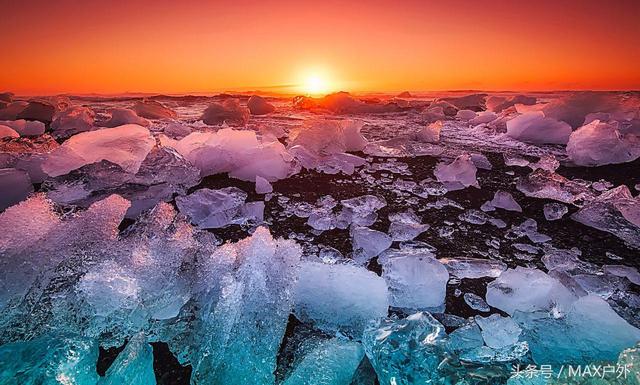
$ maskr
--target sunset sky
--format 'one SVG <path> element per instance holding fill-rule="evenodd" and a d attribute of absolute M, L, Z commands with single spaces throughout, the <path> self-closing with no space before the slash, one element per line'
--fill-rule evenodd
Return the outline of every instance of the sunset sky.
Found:
<path fill-rule="evenodd" d="M 491 90 L 640 89 L 640 0 L 451 1 L 247 1 L 142 1 L 0 0 L 0 89 L 22 94 L 155 92 L 162 93 L 212 92 L 230 90 L 298 91 L 310 82 L 319 82 L 323 91 L 347 90 L 356 92 L 375 91 L 482 89 Z"/>

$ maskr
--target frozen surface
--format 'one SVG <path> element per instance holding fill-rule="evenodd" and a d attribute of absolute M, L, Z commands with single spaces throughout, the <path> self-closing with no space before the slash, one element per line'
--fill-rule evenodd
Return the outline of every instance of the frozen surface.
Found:
<path fill-rule="evenodd" d="M 337 93 L 320 98 L 237 95 L 50 97 L 32 99 L 0 94 L 0 124 L 20 134 L 0 139 L 1 200 L 11 198 L 0 211 L 0 383 L 129 384 L 311 384 L 439 384 L 474 385 L 514 383 L 513 367 L 637 363 L 640 320 L 638 245 L 640 222 L 637 146 L 640 99 L 636 93 L 553 93 L 425 94 L 413 92 L 399 96 Z M 134 121 L 144 125 L 104 127 Z"/>

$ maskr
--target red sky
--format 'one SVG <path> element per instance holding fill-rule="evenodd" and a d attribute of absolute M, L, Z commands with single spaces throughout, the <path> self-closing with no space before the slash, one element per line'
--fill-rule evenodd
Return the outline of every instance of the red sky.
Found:
<path fill-rule="evenodd" d="M 493 90 L 608 89 L 640 89 L 640 0 L 473 1 L 274 1 L 142 1 L 0 0 L 0 88 L 21 94 L 154 92 L 163 93 L 207 92 L 263 88 L 302 83 L 313 74 L 323 78 L 330 90 L 375 91 L 476 89 Z"/>

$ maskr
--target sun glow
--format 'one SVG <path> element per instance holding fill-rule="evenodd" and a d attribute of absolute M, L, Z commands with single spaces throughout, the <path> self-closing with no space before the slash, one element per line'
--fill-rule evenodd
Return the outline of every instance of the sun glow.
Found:
<path fill-rule="evenodd" d="M 315 72 L 305 75 L 300 85 L 300 90 L 306 94 L 315 96 L 328 94 L 333 91 L 333 87 L 325 75 Z"/>

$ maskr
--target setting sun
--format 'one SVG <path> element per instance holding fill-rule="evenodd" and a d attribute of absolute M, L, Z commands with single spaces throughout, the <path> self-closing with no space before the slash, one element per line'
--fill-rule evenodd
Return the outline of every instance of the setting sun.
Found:
<path fill-rule="evenodd" d="M 311 75 L 307 77 L 302 85 L 302 90 L 306 93 L 312 95 L 318 95 L 325 94 L 330 92 L 330 88 L 328 83 L 326 79 L 318 75 Z"/>

